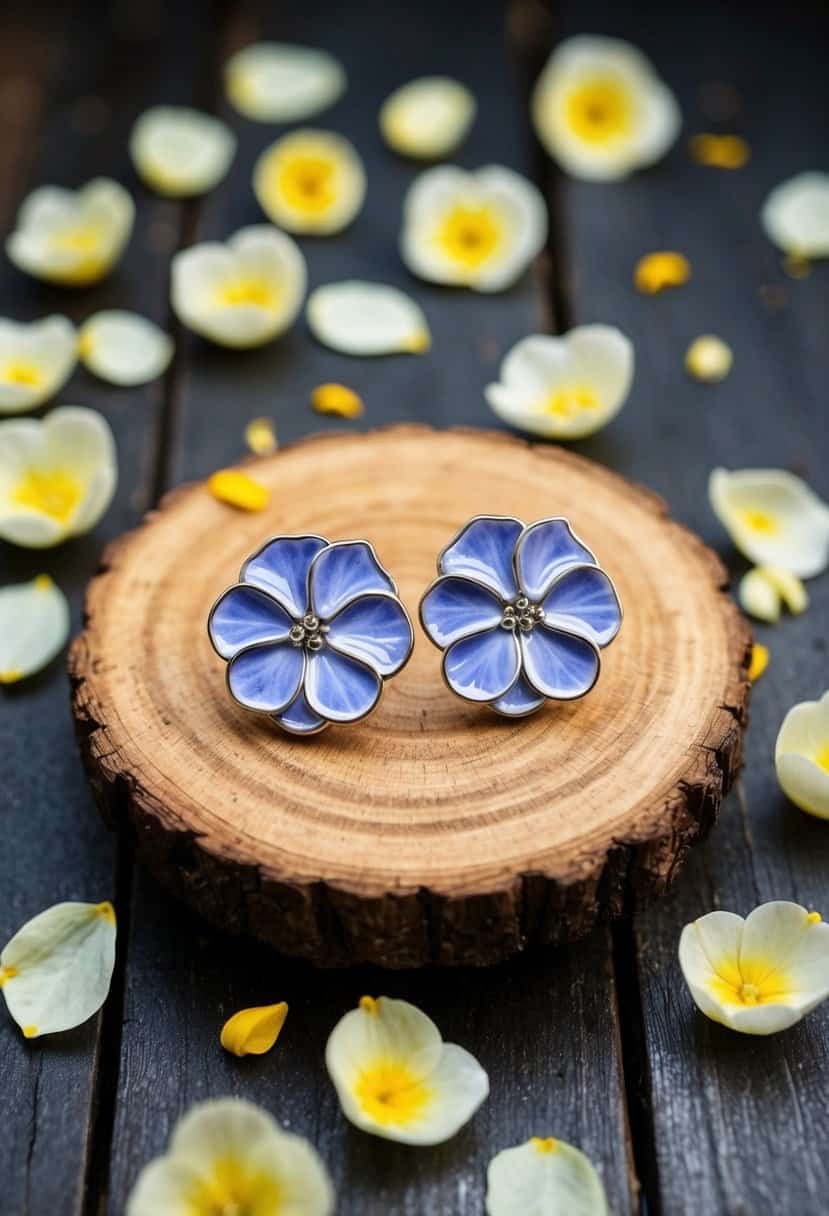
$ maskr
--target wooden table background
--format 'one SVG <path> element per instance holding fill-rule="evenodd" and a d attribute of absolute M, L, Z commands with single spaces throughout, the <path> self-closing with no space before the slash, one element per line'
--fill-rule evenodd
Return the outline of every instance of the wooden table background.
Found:
<path fill-rule="evenodd" d="M 137 198 L 137 224 L 126 257 L 110 280 L 79 293 L 49 288 L 0 263 L 0 312 L 24 320 L 59 310 L 79 319 L 107 305 L 134 308 L 175 331 L 179 352 L 166 379 L 137 390 L 115 390 L 78 371 L 59 400 L 100 408 L 117 433 L 121 479 L 115 503 L 96 532 L 46 554 L 0 547 L 2 582 L 23 580 L 46 568 L 71 595 L 75 626 L 104 542 L 131 526 L 165 489 L 241 456 L 243 424 L 257 414 L 274 416 L 282 442 L 327 425 L 306 407 L 310 388 L 330 378 L 355 386 L 367 400 L 366 427 L 399 419 L 493 426 L 482 392 L 506 350 L 525 333 L 592 320 L 619 324 L 636 343 L 637 372 L 629 404 L 609 429 L 577 449 L 654 488 L 740 571 L 706 501 L 707 472 L 714 466 L 789 466 L 829 496 L 825 438 L 829 273 L 824 266 L 798 282 L 786 278 L 757 218 L 767 190 L 798 170 L 829 167 L 828 21 L 816 5 L 689 4 L 516 1 L 507 14 L 496 0 L 278 4 L 189 0 L 6 6 L 0 49 L 0 219 L 6 232 L 25 193 L 44 182 L 75 186 L 102 172 L 123 181 Z M 486 1163 L 495 1152 L 535 1134 L 566 1137 L 595 1160 L 615 1214 L 825 1213 L 829 1202 L 829 1008 L 770 1041 L 737 1036 L 696 1015 L 675 960 L 681 925 L 716 906 L 744 914 L 764 899 L 792 899 L 828 912 L 829 827 L 787 805 L 773 777 L 772 744 L 787 707 L 825 690 L 828 579 L 811 584 L 812 610 L 769 631 L 771 667 L 755 690 L 745 772 L 708 843 L 696 851 L 669 897 L 576 945 L 479 972 L 319 972 L 256 946 L 222 939 L 166 898 L 100 824 L 78 760 L 60 665 L 0 697 L 0 940 L 58 899 L 116 900 L 120 930 L 116 981 L 102 1014 L 74 1032 L 31 1043 L 0 1013 L 0 1211 L 4 1216 L 120 1213 L 140 1166 L 163 1149 L 176 1119 L 197 1099 L 237 1093 L 261 1103 L 316 1144 L 334 1175 L 342 1215 L 456 1216 L 482 1212 Z M 303 325 L 263 351 L 232 353 L 209 348 L 172 324 L 168 302 L 168 264 L 173 250 L 261 219 L 249 185 L 252 162 L 276 129 L 239 119 L 222 100 L 220 65 L 232 50 L 261 35 L 325 46 L 342 59 L 350 76 L 345 98 L 317 121 L 352 137 L 368 164 L 369 189 L 364 212 L 341 237 L 302 241 L 312 285 L 354 275 L 400 283 L 423 303 L 435 335 L 427 357 L 352 361 L 316 346 Z M 444 71 L 462 78 L 479 97 L 479 116 L 459 163 L 504 162 L 540 180 L 550 202 L 554 229 L 548 257 L 518 287 L 493 298 L 414 284 L 395 250 L 402 195 L 416 172 L 381 145 L 377 107 L 390 89 L 414 75 Z M 326 1033 L 364 991 L 406 996 L 434 1017 L 446 1036 L 472 1049 L 491 1075 L 492 1096 L 470 1126 L 440 1149 L 413 1150 L 364 1136 L 344 1121 L 322 1064 Z M 624 183 L 594 186 L 564 179 L 540 159 L 527 119 L 526 91 L 553 38 L 576 32 L 613 33 L 639 43 L 680 96 L 684 135 L 663 164 Z M 125 147 L 132 122 L 146 106 L 160 101 L 197 104 L 222 114 L 240 135 L 232 176 L 202 202 L 181 204 L 157 199 L 137 183 Z M 269 1056 L 238 1061 L 220 1050 L 217 1031 L 231 1010 L 278 999 L 292 1006 L 283 1037 Z M 682 249 L 694 265 L 688 286 L 655 299 L 636 295 L 630 277 L 637 256 L 657 248 Z M 752 161 L 742 172 L 722 173 L 691 162 L 686 137 L 707 129 L 739 131 L 751 141 Z M 681 360 L 690 339 L 708 330 L 724 336 L 736 351 L 733 374 L 719 387 L 686 379 Z"/>

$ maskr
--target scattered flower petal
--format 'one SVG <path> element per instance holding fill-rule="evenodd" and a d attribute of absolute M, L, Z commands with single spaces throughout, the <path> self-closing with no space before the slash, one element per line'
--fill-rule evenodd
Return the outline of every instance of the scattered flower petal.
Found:
<path fill-rule="evenodd" d="M 801 579 L 787 569 L 770 565 L 759 568 L 763 576 L 776 590 L 789 612 L 798 616 L 807 610 L 809 603 L 809 596 Z"/>
<path fill-rule="evenodd" d="M 712 471 L 709 480 L 709 498 L 712 508 L 742 554 L 755 563 L 787 570 L 801 578 L 810 578 L 822 572 L 829 561 L 829 508 L 800 478 L 786 471 L 771 469 L 730 471 L 720 468 Z"/>
<path fill-rule="evenodd" d="M 6 250 L 10 259 L 19 269 L 40 279 L 67 285 L 83 286 L 103 278 L 120 258 L 131 234 L 134 220 L 134 204 L 128 192 L 115 181 L 99 177 L 77 191 L 48 186 L 40 187 L 27 197 L 18 212 L 16 228 L 7 239 Z"/>
<path fill-rule="evenodd" d="M 808 701 L 797 704 L 788 711 L 779 731 L 775 748 L 775 765 L 779 784 L 789 799 L 801 809 L 821 819 L 829 819 L 829 691 L 818 701 Z"/>
<path fill-rule="evenodd" d="M 781 608 L 779 594 L 775 586 L 765 577 L 762 567 L 754 567 L 744 575 L 739 584 L 738 597 L 741 608 L 749 615 L 767 623 L 775 623 L 779 620 Z"/>
<path fill-rule="evenodd" d="M 208 479 L 207 486 L 211 494 L 220 501 L 239 509 L 251 512 L 261 511 L 267 507 L 270 497 L 269 490 L 246 474 L 236 469 L 223 469 L 213 473 Z"/>
<path fill-rule="evenodd" d="M 401 244 L 402 259 L 413 273 L 428 281 L 469 287 L 482 292 L 502 291 L 519 278 L 546 243 L 547 213 L 543 197 L 532 183 L 505 167 L 493 165 L 471 172 L 452 166 L 432 168 L 418 175 L 405 198 Z"/>
<path fill-rule="evenodd" d="M 330 348 L 350 355 L 373 356 L 399 352 L 420 353 L 428 350 L 431 344 L 431 335 L 423 311 L 408 295 L 394 287 L 356 280 L 350 280 L 317 288 L 309 297 L 306 313 L 311 330 L 317 339 Z"/>
<path fill-rule="evenodd" d="M 208 192 L 226 175 L 235 154 L 237 139 L 225 122 L 190 107 L 159 105 L 146 110 L 135 123 L 130 138 L 130 154 L 137 171 L 146 184 L 161 194 L 170 197 L 188 197 Z"/>
<path fill-rule="evenodd" d="M 351 222 L 362 207 L 366 188 L 365 171 L 357 151 L 347 139 L 332 132 L 304 129 L 285 135 L 266 148 L 257 161 L 253 172 L 253 188 L 260 205 L 273 223 L 293 233 L 327 235 L 339 232 Z"/>
<path fill-rule="evenodd" d="M 196 333 L 220 345 L 238 348 L 259 346 L 271 341 L 291 326 L 300 310 L 306 287 L 306 264 L 300 249 L 289 236 L 266 224 L 239 229 L 226 243 L 206 242 L 176 254 L 172 261 L 171 303 L 174 311 L 181 322 Z"/>
<path fill-rule="evenodd" d="M 395 90 L 386 100 L 380 110 L 379 121 L 382 133 L 388 145 L 401 155 L 424 160 L 437 160 L 452 154 L 466 137 L 474 119 L 477 107 L 474 95 L 460 82 L 450 77 L 440 76 L 428 76 L 415 79 Z"/>
<path fill-rule="evenodd" d="M 226 1021 L 222 1029 L 220 1037 L 221 1044 L 227 1051 L 240 1057 L 250 1054 L 261 1055 L 271 1050 L 280 1034 L 288 1013 L 288 1005 L 284 1001 L 273 1005 L 247 1008 L 239 1011 Z"/>
<path fill-rule="evenodd" d="M 80 331 L 78 349 L 81 360 L 86 368 L 101 379 L 117 385 L 132 386 L 146 383 L 160 376 L 166 371 L 174 352 L 174 341 L 149 319 L 128 311 L 112 309 L 96 313 L 85 322 Z"/>
<path fill-rule="evenodd" d="M 570 175 L 587 180 L 606 181 L 624 178 L 634 170 L 658 162 L 673 144 L 681 126 L 681 115 L 675 97 L 655 72 L 653 65 L 637 48 L 624 41 L 607 37 L 579 36 L 565 40 L 552 53 L 535 86 L 532 101 L 532 116 L 538 137 L 554 160 Z"/>
<path fill-rule="evenodd" d="M 748 163 L 751 154 L 749 145 L 745 139 L 737 135 L 701 133 L 693 136 L 690 141 L 691 155 L 696 162 L 703 165 L 728 170 L 740 169 Z"/>
<path fill-rule="evenodd" d="M 63 648 L 69 636 L 70 621 L 68 604 L 64 595 L 47 574 L 41 574 L 30 582 L 0 588 L 0 685 L 12 684 L 39 671 L 50 663 Z"/>
<path fill-rule="evenodd" d="M 261 42 L 250 45 L 233 55 L 224 68 L 225 86 L 229 100 L 241 114 L 256 121 L 281 123 L 303 121 L 331 106 L 344 92 L 347 84 L 345 72 L 340 63 L 325 51 L 287 43 Z"/>
<path fill-rule="evenodd" d="M 24 924 L 6 945 L 0 956 L 0 984 L 9 1012 L 27 1038 L 68 1030 L 83 1023 L 100 1009 L 108 995 L 115 959 L 116 919 L 112 903 L 65 902 L 50 907 Z"/>
<path fill-rule="evenodd" d="M 758 643 L 754 643 L 752 649 L 751 658 L 748 671 L 748 677 L 749 681 L 754 682 L 764 673 L 768 665 L 770 656 L 768 648 L 762 644 Z"/>
<path fill-rule="evenodd" d="M 312 409 L 321 414 L 329 414 L 351 419 L 360 417 L 364 412 L 364 405 L 362 400 L 356 392 L 346 386 L 335 383 L 328 383 L 317 386 L 312 392 L 310 399 Z"/>
<path fill-rule="evenodd" d="M 259 417 L 251 420 L 247 425 L 244 433 L 245 443 L 252 452 L 257 455 L 269 455 L 276 451 L 278 446 L 275 427 L 271 419 L 264 417 Z"/>
<path fill-rule="evenodd" d="M 346 1117 L 359 1128 L 378 1136 L 410 1144 L 433 1145 L 449 1139 L 471 1118 L 490 1092 L 487 1075 L 472 1055 L 457 1045 L 444 1043 L 436 1026 L 423 1012 L 408 1002 L 386 998 L 363 997 L 357 1008 L 344 1015 L 332 1031 L 326 1047 L 326 1065 Z"/>
<path fill-rule="evenodd" d="M 103 515 L 113 496 L 117 480 L 117 465 L 114 436 L 106 420 L 95 411 L 81 407 L 68 406 L 52 410 L 44 420 L 15 420 L 0 423 L 0 538 L 29 548 L 45 548 L 90 530 Z"/>
<path fill-rule="evenodd" d="M 67 381 L 73 370 L 76 362 L 77 335 L 72 322 L 64 316 L 54 315 L 28 324 L 0 318 L 0 415 L 19 413 L 34 408 L 56 395 Z"/>
<path fill-rule="evenodd" d="M 634 270 L 634 282 L 637 289 L 644 294 L 656 294 L 668 288 L 680 286 L 687 282 L 691 275 L 691 267 L 687 258 L 680 253 L 671 251 L 660 251 L 643 256 L 637 263 Z"/>
<path fill-rule="evenodd" d="M 487 1174 L 486 1216 L 584 1216 L 607 1216 L 608 1208 L 603 1186 L 595 1169 L 587 1156 L 572 1145 L 551 1137 L 534 1137 L 525 1144 L 501 1151 L 490 1161 Z"/>
<path fill-rule="evenodd" d="M 204 1216 L 221 1213 L 256 1216 L 276 1216 L 277 1211 L 289 1216 L 332 1216 L 336 1198 L 326 1167 L 311 1143 L 299 1136 L 283 1131 L 270 1114 L 251 1103 L 235 1097 L 196 1103 L 175 1127 L 167 1153 L 155 1159 L 142 1169 L 130 1194 L 124 1216 L 155 1216 L 181 1214 Z"/>
<path fill-rule="evenodd" d="M 732 368 L 733 354 L 730 347 L 721 339 L 715 335 L 706 334 L 699 337 L 692 342 L 685 355 L 685 367 L 690 375 L 703 382 L 718 382 L 726 378 Z"/>
<path fill-rule="evenodd" d="M 522 430 L 554 439 L 575 439 L 591 434 L 605 426 L 621 409 L 630 390 L 634 367 L 634 349 L 629 339 L 617 328 L 601 325 L 578 326 L 561 337 L 535 335 L 521 340 L 506 356 L 501 365 L 499 382 L 488 385 L 485 390 L 486 399 L 498 418 Z"/>
<path fill-rule="evenodd" d="M 829 174 L 818 172 L 804 172 L 788 180 L 771 191 L 762 208 L 761 219 L 766 234 L 773 243 L 786 253 L 798 259 L 801 266 L 809 258 L 829 257 Z"/>
<path fill-rule="evenodd" d="M 829 996 L 829 927 L 822 922 L 820 916 L 792 902 L 774 901 L 757 906 L 746 919 L 726 911 L 714 911 L 684 927 L 679 944 L 679 960 L 686 983 L 699 1010 L 709 1018 L 743 1034 L 767 1035 L 790 1027 Z"/>

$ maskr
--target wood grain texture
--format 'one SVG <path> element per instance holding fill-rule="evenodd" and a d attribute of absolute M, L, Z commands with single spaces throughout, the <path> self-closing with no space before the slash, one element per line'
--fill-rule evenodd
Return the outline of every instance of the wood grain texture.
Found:
<path fill-rule="evenodd" d="M 493 432 L 438 432 L 403 426 L 359 436 L 329 436 L 291 446 L 249 467 L 272 494 L 267 511 L 243 516 L 212 499 L 204 485 L 175 492 L 141 528 L 111 547 L 87 597 L 85 630 L 71 652 L 74 704 L 87 767 L 103 811 L 116 826 L 127 827 L 140 855 L 167 885 L 218 925 L 263 937 L 285 951 L 331 964 L 365 961 L 394 965 L 491 962 L 533 944 L 579 937 L 605 912 L 615 912 L 627 873 L 640 896 L 664 890 L 692 842 L 707 832 L 739 762 L 747 696 L 745 624 L 722 590 L 723 568 L 695 537 L 667 519 L 658 500 L 601 467 L 551 447 L 532 447 Z M 263 539 L 278 532 L 369 539 L 397 581 L 411 616 L 433 573 L 436 554 L 464 521 L 481 510 L 533 519 L 564 512 L 613 577 L 627 614 L 622 634 L 604 656 L 599 685 L 582 701 L 549 705 L 531 718 L 510 723 L 446 693 L 436 652 L 421 643 L 407 669 L 387 685 L 379 709 L 357 728 L 331 730 L 311 743 L 294 739 L 235 705 L 225 693 L 225 663 L 209 654 L 204 625 L 212 603 Z"/>

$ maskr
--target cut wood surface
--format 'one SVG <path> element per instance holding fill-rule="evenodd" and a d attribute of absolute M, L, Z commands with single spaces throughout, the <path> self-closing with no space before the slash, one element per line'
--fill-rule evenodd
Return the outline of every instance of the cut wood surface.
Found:
<path fill-rule="evenodd" d="M 560 941 L 583 934 L 602 911 L 615 911 L 628 866 L 638 895 L 662 891 L 692 843 L 706 833 L 739 762 L 746 701 L 747 628 L 726 594 L 721 563 L 694 535 L 668 519 L 661 501 L 591 461 L 496 434 L 398 426 L 362 435 L 313 437 L 252 464 L 251 472 L 272 491 L 270 506 L 261 513 L 241 514 L 214 500 L 203 484 L 174 492 L 140 528 L 111 546 L 87 597 L 85 631 L 72 650 L 74 704 L 84 755 L 100 805 L 164 883 L 217 924 L 268 939 L 285 951 L 328 963 L 490 962 L 534 942 Z M 271 535 L 314 533 L 333 539 L 368 538 L 398 582 L 411 616 L 434 573 L 436 554 L 462 523 L 481 511 L 534 519 L 565 513 L 615 581 L 626 613 L 622 633 L 604 655 L 602 676 L 591 694 L 575 703 L 550 703 L 530 718 L 509 722 L 449 694 L 441 678 L 439 655 L 419 632 L 412 663 L 385 688 L 380 707 L 367 721 L 301 741 L 236 705 L 226 693 L 224 663 L 210 652 L 205 626 L 211 603 L 235 579 L 245 557 Z"/>

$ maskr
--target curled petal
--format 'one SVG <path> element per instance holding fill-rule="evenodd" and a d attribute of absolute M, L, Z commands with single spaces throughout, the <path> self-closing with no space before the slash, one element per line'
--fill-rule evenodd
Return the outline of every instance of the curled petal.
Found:
<path fill-rule="evenodd" d="M 557 628 L 584 636 L 600 647 L 608 645 L 620 630 L 622 615 L 619 600 L 611 581 L 602 570 L 594 566 L 581 566 L 568 569 L 555 581 L 543 603 L 546 623 L 552 628 Z"/>
<path fill-rule="evenodd" d="M 517 593 L 512 561 L 513 549 L 524 528 L 520 521 L 510 517 L 481 516 L 470 521 L 440 555 L 438 565 L 440 573 L 468 578 L 484 584 L 505 600 L 512 599 Z"/>
<path fill-rule="evenodd" d="M 13 683 L 42 669 L 60 652 L 69 637 L 70 615 L 67 599 L 48 574 L 41 574 L 28 583 L 0 588 L 0 685 Z"/>
<path fill-rule="evenodd" d="M 388 595 L 371 594 L 361 597 L 341 610 L 330 622 L 328 641 L 334 649 L 361 660 L 382 676 L 392 675 L 404 665 L 410 655 L 414 641 L 412 628 L 404 608 L 396 598 Z"/>
<path fill-rule="evenodd" d="M 240 581 L 250 583 L 260 587 L 272 595 L 293 617 L 300 617 L 305 614 L 307 607 L 307 579 L 312 559 L 328 544 L 323 538 L 313 535 L 280 537 L 269 542 L 245 562 L 240 573 Z"/>
<path fill-rule="evenodd" d="M 242 651 L 230 662 L 227 672 L 228 686 L 233 697 L 246 708 L 271 713 L 282 713 L 294 699 L 300 687 L 305 667 L 305 659 L 303 650 L 288 643 L 271 644 L 265 643 Z"/>
<path fill-rule="evenodd" d="M 272 597 L 256 587 L 240 584 L 228 589 L 213 607 L 207 624 L 212 644 L 222 658 L 231 659 L 241 650 L 252 645 L 264 642 L 281 642 L 286 640 L 293 621 L 284 610 Z"/>
<path fill-rule="evenodd" d="M 423 597 L 420 607 L 421 621 L 424 629 L 434 643 L 443 649 L 463 637 L 495 627 L 499 624 L 502 616 L 502 606 L 492 593 L 484 587 L 466 578 L 447 576 L 438 579 Z"/>
<path fill-rule="evenodd" d="M 492 703 L 491 708 L 504 715 L 518 717 L 526 715 L 535 711 L 543 705 L 545 697 L 536 692 L 521 675 L 520 675 L 514 685 L 501 697 Z"/>
<path fill-rule="evenodd" d="M 360 596 L 375 592 L 396 594 L 396 588 L 393 581 L 380 564 L 371 546 L 366 541 L 345 541 L 331 544 L 315 558 L 309 576 L 311 606 L 318 617 L 324 620 L 332 618 L 346 603 Z"/>
<path fill-rule="evenodd" d="M 261 1055 L 270 1050 L 276 1042 L 288 1014 L 288 1005 L 284 1001 L 273 1005 L 241 1009 L 225 1022 L 220 1035 L 220 1043 L 227 1051 L 240 1057 L 250 1054 Z"/>
<path fill-rule="evenodd" d="M 326 721 L 313 712 L 309 707 L 303 693 L 301 691 L 291 704 L 280 714 L 276 715 L 276 720 L 283 728 L 291 733 L 299 735 L 309 735 L 317 732 L 327 725 Z"/>
<path fill-rule="evenodd" d="M 585 564 L 596 565 L 594 555 L 574 535 L 567 520 L 560 518 L 552 518 L 537 522 L 526 529 L 517 544 L 515 557 L 518 580 L 523 591 L 533 601 L 541 601 L 549 590 L 553 579 L 570 566 Z"/>
<path fill-rule="evenodd" d="M 367 715 L 376 705 L 382 690 L 382 680 L 368 665 L 340 654 L 330 647 L 325 647 L 320 651 L 309 654 L 304 691 L 310 711 L 332 722 L 344 722 L 355 721 Z"/>
<path fill-rule="evenodd" d="M 788 711 L 779 731 L 775 748 L 775 764 L 778 780 L 785 794 L 801 809 L 822 819 L 829 819 L 829 691 L 818 701 L 808 701 L 797 704 Z"/>
<path fill-rule="evenodd" d="M 520 672 L 521 658 L 517 640 L 511 631 L 497 627 L 482 633 L 461 639 L 452 645 L 445 653 L 443 663 L 444 674 L 448 684 L 457 694 L 472 701 L 491 702 L 502 696 L 515 682 Z"/>
<path fill-rule="evenodd" d="M 596 646 L 586 640 L 539 625 L 530 632 L 521 636 L 521 645 L 524 672 L 531 685 L 547 697 L 562 700 L 579 698 L 590 690 L 598 678 L 600 662 Z"/>

